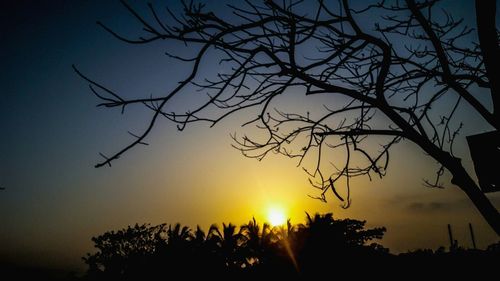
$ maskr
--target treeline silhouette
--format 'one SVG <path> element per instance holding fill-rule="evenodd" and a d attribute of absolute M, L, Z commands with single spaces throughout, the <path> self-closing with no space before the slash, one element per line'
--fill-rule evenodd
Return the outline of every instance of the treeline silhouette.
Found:
<path fill-rule="evenodd" d="M 412 269 L 417 275 L 426 272 L 454 270 L 446 274 L 457 273 L 455 266 L 459 263 L 467 263 L 465 270 L 473 271 L 476 266 L 481 266 L 484 274 L 488 269 L 488 264 L 499 260 L 500 247 L 498 243 L 491 246 L 485 251 L 456 248 L 446 252 L 443 248 L 436 251 L 422 250 L 396 255 L 391 254 L 388 249 L 371 240 L 383 238 L 385 227 L 365 228 L 365 221 L 350 219 L 334 219 L 332 213 L 308 215 L 305 224 L 292 225 L 289 220 L 285 226 L 272 227 L 268 224 L 259 224 L 254 218 L 239 228 L 232 224 L 212 225 L 206 233 L 199 226 L 194 230 L 180 224 L 171 225 L 163 224 L 152 226 L 148 224 L 130 226 L 123 230 L 107 232 L 92 239 L 98 251 L 83 258 L 89 269 L 84 278 L 88 280 L 145 280 L 150 278 L 173 279 L 175 275 L 189 279 L 197 276 L 222 278 L 268 278 L 277 277 L 281 280 L 292 278 L 308 279 L 314 276 L 362 276 L 378 277 L 397 276 L 397 271 Z"/>

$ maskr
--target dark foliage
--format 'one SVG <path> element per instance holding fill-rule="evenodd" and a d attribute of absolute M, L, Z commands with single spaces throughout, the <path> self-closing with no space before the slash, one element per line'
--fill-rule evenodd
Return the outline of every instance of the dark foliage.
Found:
<path fill-rule="evenodd" d="M 498 275 L 498 262 L 500 259 L 500 250 L 498 247 L 499 242 L 488 246 L 486 250 L 471 249 L 467 249 L 460 247 L 452 247 L 447 252 L 443 246 L 436 250 L 426 249 L 421 249 L 400 254 L 393 265 L 398 266 L 401 271 L 410 272 L 415 275 L 422 276 L 459 277 L 473 276 L 475 280 L 487 280 Z"/>
<path fill-rule="evenodd" d="M 313 216 L 308 215 L 306 224 L 292 225 L 289 220 L 286 226 L 272 228 L 267 224 L 260 225 L 253 219 L 239 228 L 232 224 L 223 224 L 222 228 L 212 224 L 207 234 L 198 227 L 195 231 L 179 224 L 167 226 L 164 224 L 155 226 L 145 225 L 136 225 L 123 230 L 107 232 L 92 239 L 98 251 L 93 254 L 88 254 L 84 259 L 88 266 L 87 278 L 102 280 L 132 280 L 181 274 L 185 276 L 201 275 L 205 276 L 248 277 L 282 276 L 295 277 L 316 273 L 333 261 L 340 260 L 366 259 L 377 257 L 389 257 L 388 250 L 377 243 L 367 244 L 370 240 L 382 238 L 386 228 L 365 229 L 365 222 L 351 219 L 335 220 L 331 214 L 321 215 L 317 214 Z"/>
<path fill-rule="evenodd" d="M 194 230 L 180 224 L 170 225 L 163 224 L 155 226 L 145 225 L 137 225 L 118 231 L 107 232 L 92 239 L 98 251 L 83 257 L 89 268 L 84 279 L 89 280 L 147 280 L 177 278 L 193 279 L 199 277 L 210 280 L 214 278 L 263 279 L 276 278 L 280 280 L 291 279 L 310 279 L 318 276 L 333 278 L 349 277 L 364 278 L 397 278 L 411 276 L 415 278 L 429 278 L 459 276 L 472 274 L 476 277 L 495 276 L 495 264 L 500 258 L 500 242 L 490 245 L 486 250 L 466 249 L 457 245 L 447 251 L 443 246 L 436 250 L 422 249 L 396 255 L 390 253 L 388 249 L 377 243 L 373 243 L 373 239 L 381 239 L 386 231 L 384 227 L 366 229 L 364 221 L 349 219 L 337 220 L 330 214 L 307 216 L 305 224 L 292 225 L 289 220 L 285 226 L 273 227 L 265 223 L 260 224 L 254 219 L 238 228 L 234 224 L 212 225 L 206 234 L 199 226 Z"/>

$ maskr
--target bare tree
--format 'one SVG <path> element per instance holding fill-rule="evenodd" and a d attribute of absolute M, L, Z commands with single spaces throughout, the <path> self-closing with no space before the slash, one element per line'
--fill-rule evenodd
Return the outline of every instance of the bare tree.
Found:
<path fill-rule="evenodd" d="M 243 126 L 254 125 L 264 133 L 250 137 L 233 135 L 235 145 L 245 156 L 261 159 L 271 152 L 299 159 L 299 163 L 310 176 L 312 185 L 320 190 L 318 199 L 326 200 L 325 194 L 330 188 L 346 208 L 350 205 L 349 179 L 358 176 L 385 176 L 388 164 L 390 148 L 402 140 L 413 142 L 440 164 L 436 181 L 426 181 L 429 186 L 440 186 L 439 177 L 447 170 L 452 176 L 451 182 L 463 190 L 494 230 L 500 235 L 500 215 L 453 151 L 453 144 L 462 126 L 456 111 L 461 106 L 467 106 L 477 112 L 496 132 L 500 126 L 500 82 L 493 77 L 498 74 L 499 40 L 495 22 L 495 1 L 476 1 L 477 27 L 471 28 L 439 6 L 439 0 L 381 1 L 352 9 L 348 0 L 334 1 L 302 1 L 286 0 L 279 4 L 273 1 L 246 1 L 244 6 L 230 6 L 232 14 L 225 17 L 206 10 L 203 4 L 184 3 L 184 13 L 179 15 L 167 9 L 168 13 L 162 14 L 149 3 L 149 13 L 140 13 L 126 2 L 122 3 L 143 26 L 144 34 L 135 39 L 126 37 L 102 23 L 97 23 L 118 39 L 131 44 L 147 44 L 157 41 L 180 42 L 193 57 L 182 57 L 177 54 L 166 54 L 191 68 L 188 76 L 166 95 L 131 99 L 104 86 L 75 68 L 76 72 L 89 83 L 90 89 L 102 102 L 99 106 L 124 109 L 129 106 L 143 106 L 152 111 L 152 116 L 144 131 L 127 146 L 103 160 L 96 167 L 108 165 L 130 149 L 144 142 L 161 116 L 176 123 L 181 131 L 188 123 L 204 121 L 212 126 L 236 112 L 251 108 L 257 113 Z M 201 91 L 189 112 L 169 112 L 165 109 L 174 96 L 194 91 Z M 311 100 L 310 110 L 282 109 L 288 96 L 299 90 Z M 213 57 L 219 60 L 214 78 L 199 68 L 213 61 Z M 347 185 L 346 196 L 341 197 L 334 184 L 343 177 Z M 345 158 L 332 164 L 332 151 Z M 489 103 L 480 102 L 479 95 L 488 96 Z M 471 41 L 477 31 L 479 42 Z M 317 106 L 318 96 L 322 102 Z"/>

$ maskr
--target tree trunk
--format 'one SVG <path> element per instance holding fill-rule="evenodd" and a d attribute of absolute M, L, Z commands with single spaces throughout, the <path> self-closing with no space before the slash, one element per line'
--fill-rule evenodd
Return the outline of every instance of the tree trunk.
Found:
<path fill-rule="evenodd" d="M 500 66 L 499 62 L 500 58 L 500 49 L 497 35 L 496 24 L 496 0 L 475 0 L 477 28 L 480 46 L 484 64 L 486 69 L 487 76 L 490 84 L 491 94 L 493 105 L 493 112 L 496 123 L 492 125 L 498 130 L 500 130 L 500 81 L 499 76 L 500 70 Z"/>
<path fill-rule="evenodd" d="M 459 159 L 454 159 L 453 163 L 448 169 L 451 173 L 453 177 L 451 181 L 452 183 L 462 189 L 467 195 L 484 218 L 496 233 L 496 234 L 500 236 L 500 215 L 497 209 L 493 205 L 475 182 L 469 175 L 460 163 Z"/>

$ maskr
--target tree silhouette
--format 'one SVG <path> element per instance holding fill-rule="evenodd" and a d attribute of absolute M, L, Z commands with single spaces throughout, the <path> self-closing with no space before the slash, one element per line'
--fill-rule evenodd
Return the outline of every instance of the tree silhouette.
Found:
<path fill-rule="evenodd" d="M 136 224 L 134 227 L 129 227 L 123 230 L 107 232 L 97 237 L 92 238 L 94 245 L 99 251 L 94 254 L 88 254 L 83 258 L 85 262 L 89 267 L 88 272 L 89 277 L 94 278 L 99 278 L 111 280 L 120 279 L 125 280 L 125 277 L 134 277 L 146 270 L 150 264 L 151 258 L 162 246 L 166 240 L 162 237 L 166 232 L 166 226 L 163 224 L 155 226 L 143 225 Z"/>
<path fill-rule="evenodd" d="M 295 278 L 310 279 L 316 276 L 359 276 L 374 277 L 403 276 L 401 270 L 393 270 L 397 267 L 418 276 L 441 275 L 452 276 L 464 273 L 472 273 L 478 276 L 496 273 L 495 263 L 500 256 L 500 242 L 488 246 L 486 250 L 468 249 L 460 246 L 447 252 L 443 246 L 434 251 L 430 249 L 420 249 L 397 255 L 390 254 L 387 249 L 372 241 L 383 237 L 386 231 L 385 227 L 366 228 L 364 221 L 349 219 L 334 219 L 332 214 L 307 215 L 305 224 L 292 225 L 289 220 L 286 226 L 270 228 L 266 223 L 261 227 L 254 218 L 239 229 L 232 224 L 224 224 L 221 230 L 213 224 L 207 234 L 199 227 L 194 231 L 180 224 L 170 225 L 163 224 L 156 226 L 138 225 L 117 231 L 110 231 L 92 239 L 98 251 L 93 254 L 88 254 L 84 259 L 88 266 L 86 278 L 90 280 L 145 280 L 150 278 L 179 277 L 192 278 L 196 277 L 211 278 L 231 277 L 248 279 L 277 277 L 283 279 Z M 456 266 L 463 263 L 463 267 Z"/>
<path fill-rule="evenodd" d="M 310 176 L 312 185 L 320 189 L 320 200 L 326 200 L 325 193 L 331 189 L 347 208 L 350 203 L 349 178 L 359 176 L 385 176 L 388 166 L 390 149 L 401 140 L 411 141 L 440 164 L 435 181 L 426 181 L 429 186 L 441 186 L 440 178 L 446 170 L 452 175 L 451 183 L 463 190 L 496 233 L 500 235 L 500 215 L 453 150 L 453 145 L 463 125 L 456 109 L 465 106 L 478 114 L 497 134 L 500 127 L 500 82 L 496 81 L 500 51 L 495 19 L 496 1 L 476 1 L 476 29 L 470 28 L 460 19 L 453 17 L 438 0 L 383 1 L 379 3 L 364 3 L 364 7 L 351 8 L 350 1 L 277 1 L 246 1 L 246 5 L 228 5 L 232 10 L 232 17 L 225 17 L 204 9 L 202 4 L 185 4 L 182 16 L 168 10 L 168 15 L 161 14 L 150 4 L 150 14 L 141 14 L 125 2 L 122 3 L 142 25 L 144 33 L 135 39 L 123 36 L 103 23 L 97 23 L 118 39 L 131 44 L 148 44 L 159 40 L 183 44 L 182 53 L 188 57 L 166 53 L 189 69 L 189 74 L 165 95 L 130 98 L 124 93 L 118 93 L 86 76 L 75 67 L 76 72 L 89 83 L 90 89 L 101 101 L 100 106 L 124 109 L 129 106 L 143 106 L 153 114 L 144 131 L 127 146 L 103 160 L 96 167 L 108 165 L 136 145 L 143 144 L 160 117 L 176 122 L 180 131 L 190 123 L 203 121 L 213 125 L 236 112 L 252 108 L 256 113 L 243 125 L 256 125 L 264 133 L 253 137 L 233 135 L 236 145 L 245 156 L 261 159 L 271 152 L 299 159 L 299 163 Z M 166 108 L 174 96 L 196 93 L 196 89 L 205 95 L 194 95 L 190 109 L 182 112 L 167 112 Z M 299 91 L 309 98 L 297 109 L 286 102 Z M 346 196 L 342 197 L 334 185 L 341 178 L 346 178 Z M 330 165 L 330 150 L 341 150 L 336 162 Z M 211 65 L 213 72 L 201 71 L 206 65 Z M 220 64 L 214 69 L 213 58 L 217 58 Z M 378 149 L 368 144 L 380 143 Z M 480 39 L 474 43 L 476 33 Z"/>
<path fill-rule="evenodd" d="M 230 223 L 228 224 L 223 223 L 222 233 L 219 229 L 215 224 L 210 227 L 209 233 L 207 237 L 211 244 L 215 246 L 215 251 L 217 256 L 228 269 L 237 269 L 241 268 L 246 261 L 243 255 L 242 246 L 245 242 L 246 238 L 242 233 L 242 231 L 236 232 L 236 226 Z"/>
<path fill-rule="evenodd" d="M 266 259 L 269 255 L 269 252 L 272 248 L 274 237 L 273 233 L 269 224 L 265 223 L 263 224 L 262 229 L 255 219 L 254 217 L 249 223 L 242 226 L 241 229 L 241 233 L 246 237 L 244 246 L 246 258 L 246 266 L 252 266 L 256 264 L 267 263 Z"/>
<path fill-rule="evenodd" d="M 193 232 L 187 227 L 179 224 L 171 225 L 162 224 L 157 226 L 137 225 L 122 230 L 107 232 L 92 239 L 98 251 L 93 254 L 88 254 L 84 259 L 88 267 L 87 278 L 103 280 L 134 280 L 179 274 L 186 276 L 261 277 L 279 276 L 283 278 L 287 276 L 291 277 L 299 275 L 308 276 L 326 262 L 331 262 L 341 255 L 345 257 L 350 255 L 358 259 L 365 257 L 372 257 L 385 252 L 365 244 L 374 239 L 381 239 L 385 231 L 384 228 L 365 229 L 363 221 L 351 220 L 334 220 L 332 214 L 317 215 L 309 217 L 306 225 L 292 225 L 289 220 L 287 226 L 271 228 L 268 224 L 263 224 L 262 229 L 255 219 L 237 229 L 234 224 L 223 224 L 222 230 L 213 224 L 207 234 L 199 227 Z"/>

